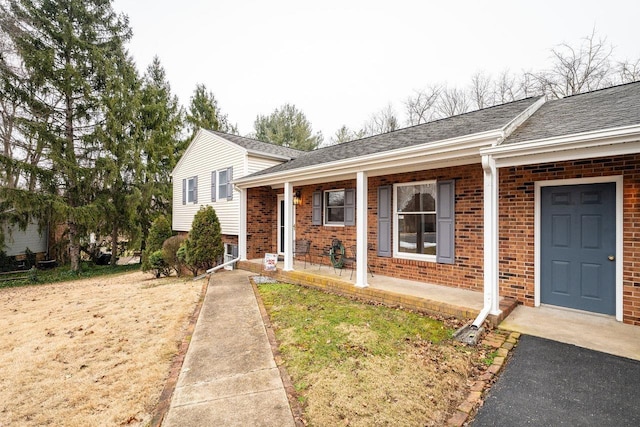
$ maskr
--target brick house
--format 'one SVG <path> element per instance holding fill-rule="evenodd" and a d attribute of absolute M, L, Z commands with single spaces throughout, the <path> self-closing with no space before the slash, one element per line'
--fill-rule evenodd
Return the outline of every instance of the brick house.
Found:
<path fill-rule="evenodd" d="M 239 255 L 242 259 L 261 258 L 267 251 L 283 254 L 285 270 L 293 270 L 293 240 L 303 238 L 312 241 L 312 252 L 316 257 L 336 238 L 357 249 L 355 287 L 367 287 L 367 265 L 379 274 L 484 292 L 484 308 L 479 317 L 499 313 L 499 296 L 509 296 L 528 306 L 547 304 L 606 314 L 624 322 L 640 325 L 640 250 L 638 222 L 640 218 L 640 83 L 632 83 L 552 101 L 530 98 L 305 153 L 288 161 L 233 181 L 240 194 Z"/>

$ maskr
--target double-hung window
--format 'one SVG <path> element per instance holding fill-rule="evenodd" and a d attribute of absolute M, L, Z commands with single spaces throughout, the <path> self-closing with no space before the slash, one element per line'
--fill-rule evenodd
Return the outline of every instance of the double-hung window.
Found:
<path fill-rule="evenodd" d="M 227 188 L 228 180 L 227 171 L 228 170 L 224 169 L 218 171 L 218 200 L 226 200 L 227 198 Z"/>
<path fill-rule="evenodd" d="M 325 209 L 324 216 L 324 225 L 344 225 L 345 221 L 345 192 L 344 188 L 339 190 L 329 190 L 324 192 L 324 205 Z"/>
<path fill-rule="evenodd" d="M 211 201 L 214 202 L 216 201 L 233 200 L 233 190 L 231 182 L 233 179 L 233 167 L 211 171 Z"/>
<path fill-rule="evenodd" d="M 435 260 L 436 251 L 437 199 L 437 187 L 435 181 L 418 182 L 395 185 L 394 208 L 395 251 L 397 256 L 405 258 Z"/>
<path fill-rule="evenodd" d="M 185 179 L 183 179 L 183 201 L 182 199 L 183 204 L 192 203 L 197 203 L 197 191 L 198 183 L 197 176 L 193 176 Z"/>

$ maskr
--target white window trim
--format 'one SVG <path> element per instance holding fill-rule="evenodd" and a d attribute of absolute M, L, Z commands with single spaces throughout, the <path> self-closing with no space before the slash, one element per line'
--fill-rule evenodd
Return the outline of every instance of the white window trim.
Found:
<path fill-rule="evenodd" d="M 337 192 L 342 191 L 344 195 L 346 188 L 338 189 L 323 190 L 323 198 L 322 202 L 323 206 L 322 212 L 323 218 L 323 225 L 330 227 L 344 227 L 344 217 L 342 222 L 328 222 L 327 219 L 328 215 L 327 214 L 327 210 L 329 207 L 326 198 L 326 194 L 332 192 Z M 343 204 L 343 210 L 345 207 Z"/>
<path fill-rule="evenodd" d="M 226 202 L 227 200 L 228 195 L 221 197 L 220 189 L 221 187 L 221 183 L 220 174 L 223 172 L 227 172 L 228 168 L 224 168 L 216 171 L 216 193 L 217 197 L 216 198 L 216 202 Z M 224 185 L 226 190 L 228 182 L 228 177 L 227 176 Z"/>
<path fill-rule="evenodd" d="M 186 178 L 186 182 L 185 183 L 187 188 L 186 189 L 186 204 L 195 204 L 194 197 L 193 197 L 197 191 L 197 189 L 195 185 L 195 180 L 196 182 L 195 176 L 191 176 L 193 177 Z M 190 189 L 191 183 L 193 185 L 193 189 L 191 192 Z"/>
<path fill-rule="evenodd" d="M 393 230 L 392 236 L 393 242 L 393 258 L 432 262 L 436 263 L 437 255 L 421 254 L 413 254 L 399 251 L 399 246 L 400 240 L 398 234 L 399 228 L 398 224 L 399 214 L 397 208 L 397 202 L 398 198 L 397 191 L 398 187 L 419 185 L 426 184 L 438 185 L 436 180 L 427 180 L 423 181 L 419 181 L 393 184 L 393 226 L 392 224 Z M 436 196 L 435 200 L 436 204 L 436 208 L 435 212 L 437 216 L 438 201 Z"/>

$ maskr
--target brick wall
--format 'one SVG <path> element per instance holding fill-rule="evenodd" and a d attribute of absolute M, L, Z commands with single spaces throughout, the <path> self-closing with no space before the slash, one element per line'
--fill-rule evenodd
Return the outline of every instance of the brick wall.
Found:
<path fill-rule="evenodd" d="M 535 277 L 534 264 L 535 257 L 534 248 L 535 241 L 534 232 L 534 183 L 538 181 L 624 175 L 624 214 L 623 225 L 624 229 L 623 318 L 625 323 L 640 325 L 640 155 L 630 155 L 568 162 L 563 162 L 505 168 L 500 170 L 499 248 L 500 260 L 500 291 L 501 295 L 514 297 L 528 306 L 534 306 Z"/>
<path fill-rule="evenodd" d="M 261 187 L 248 189 L 247 198 L 247 259 L 263 258 L 265 253 L 272 253 L 277 252 L 277 191 L 267 187 Z"/>
<path fill-rule="evenodd" d="M 482 170 L 480 165 L 471 165 L 444 169 L 373 177 L 368 179 L 368 242 L 373 248 L 368 254 L 368 260 L 373 271 L 384 275 L 431 283 L 477 290 L 483 290 L 483 192 Z M 440 264 L 433 262 L 377 257 L 377 190 L 380 185 L 429 180 L 447 180 L 456 179 L 456 261 L 454 265 Z M 313 260 L 318 263 L 320 253 L 331 244 L 332 239 L 337 238 L 341 240 L 346 248 L 356 244 L 356 226 L 315 226 L 311 224 L 312 219 L 311 206 L 313 192 L 345 188 L 356 188 L 356 180 L 349 180 L 339 182 L 300 187 L 303 203 L 297 207 L 296 224 L 296 238 L 305 238 L 311 240 Z"/>

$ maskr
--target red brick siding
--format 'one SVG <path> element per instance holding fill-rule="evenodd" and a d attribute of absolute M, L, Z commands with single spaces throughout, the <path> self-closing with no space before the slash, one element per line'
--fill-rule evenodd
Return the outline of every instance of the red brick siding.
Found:
<path fill-rule="evenodd" d="M 368 241 L 374 248 L 368 252 L 369 263 L 374 272 L 390 276 L 431 283 L 477 290 L 482 290 L 483 282 L 483 192 L 482 170 L 480 164 L 446 169 L 390 175 L 368 178 Z M 429 180 L 447 180 L 456 179 L 456 263 L 452 265 L 429 262 L 381 257 L 377 257 L 377 190 L 380 185 Z M 319 260 L 319 254 L 331 244 L 332 239 L 339 238 L 347 249 L 356 243 L 356 226 L 312 226 L 311 207 L 313 192 L 345 188 L 356 188 L 355 180 L 300 187 L 303 203 L 297 207 L 296 224 L 296 238 L 304 238 L 312 240 L 312 254 L 315 263 Z"/>
<path fill-rule="evenodd" d="M 499 217 L 500 291 L 501 295 L 515 297 L 526 305 L 533 306 L 534 302 L 535 273 L 534 268 L 534 224 L 534 183 L 537 181 L 623 175 L 624 206 L 623 211 L 624 246 L 623 287 L 623 319 L 625 323 L 640 325 L 640 155 L 631 155 L 567 162 L 560 162 L 500 169 L 500 202 Z"/>
<path fill-rule="evenodd" d="M 267 187 L 248 188 L 247 199 L 247 255 L 248 259 L 262 258 L 265 253 L 272 253 L 277 252 L 277 191 Z"/>

